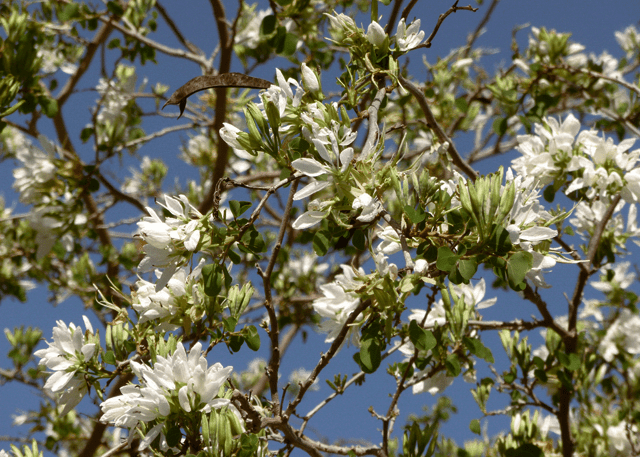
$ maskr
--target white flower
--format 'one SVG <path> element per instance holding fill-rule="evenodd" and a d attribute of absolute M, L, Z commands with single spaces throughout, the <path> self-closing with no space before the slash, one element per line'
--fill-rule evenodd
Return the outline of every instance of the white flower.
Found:
<path fill-rule="evenodd" d="M 241 130 L 234 126 L 230 124 L 225 122 L 219 132 L 222 139 L 231 147 L 235 149 L 244 150 L 244 149 L 240 144 L 237 139 L 239 133 L 241 133 Z"/>
<path fill-rule="evenodd" d="M 611 362 L 621 349 L 626 352 L 633 355 L 640 354 L 640 317 L 627 309 L 623 309 L 618 317 L 608 329 L 605 336 L 599 345 L 599 351 L 607 362 Z"/>
<path fill-rule="evenodd" d="M 627 27 L 623 32 L 617 31 L 614 33 L 616 40 L 620 46 L 627 54 L 629 56 L 633 55 L 634 50 L 640 43 L 640 34 L 633 24 Z"/>
<path fill-rule="evenodd" d="M 638 429 L 636 425 L 627 424 L 626 421 L 622 421 L 615 426 L 608 426 L 606 434 L 609 441 L 609 450 L 612 455 L 617 451 L 624 455 L 631 455 L 632 450 L 632 446 L 629 440 L 629 436 L 630 434 L 632 438 L 636 443 L 640 437 L 638 434 Z M 627 432 L 629 428 L 629 435 Z"/>
<path fill-rule="evenodd" d="M 13 170 L 14 182 L 13 187 L 20 195 L 20 201 L 26 204 L 39 202 L 44 192 L 49 190 L 47 184 L 56 177 L 56 166 L 54 162 L 55 156 L 55 146 L 47 139 L 41 135 L 39 139 L 42 150 L 37 148 L 18 131 L 14 131 L 14 136 L 10 142 L 15 149 L 16 158 L 24 165 Z"/>
<path fill-rule="evenodd" d="M 150 217 L 144 217 L 142 221 L 138 222 L 139 232 L 146 244 L 143 249 L 146 256 L 139 265 L 139 269 L 143 272 L 158 268 L 164 268 L 163 274 L 156 285 L 156 291 L 161 290 L 171 278 L 180 265 L 186 263 L 196 248 L 200 239 L 200 226 L 203 216 L 197 209 L 190 204 L 186 196 L 182 195 L 178 199 L 164 195 L 165 204 L 158 203 L 176 217 L 168 217 L 163 221 L 152 208 L 146 207 Z M 191 220 L 191 215 L 197 218 Z"/>
<path fill-rule="evenodd" d="M 398 24 L 395 37 L 396 39 L 397 49 L 402 52 L 407 51 L 421 44 L 425 36 L 425 32 L 419 29 L 421 24 L 419 18 L 411 23 L 407 29 L 404 18 L 402 18 Z"/>
<path fill-rule="evenodd" d="M 289 382 L 296 387 L 300 384 L 305 383 L 311 374 L 311 371 L 307 370 L 303 368 L 300 368 L 295 370 L 290 374 L 289 378 Z M 315 391 L 319 390 L 318 379 L 316 378 L 309 388 L 310 391 Z"/>
<path fill-rule="evenodd" d="M 359 276 L 364 276 L 364 272 L 361 268 L 355 271 L 350 265 L 341 265 L 343 273 L 336 275 L 334 282 L 320 286 L 320 289 L 325 296 L 315 300 L 312 304 L 316 312 L 326 319 L 319 326 L 322 331 L 328 334 L 325 342 L 329 343 L 335 340 L 352 311 L 355 310 L 360 303 L 360 298 L 353 292 L 363 284 L 355 279 Z M 356 326 L 350 329 L 352 343 L 357 345 L 360 343 Z"/>
<path fill-rule="evenodd" d="M 186 267 L 177 270 L 168 282 L 167 286 L 156 292 L 156 285 L 144 280 L 140 280 L 136 283 L 137 289 L 132 295 L 134 302 L 132 306 L 139 314 L 139 323 L 143 323 L 151 320 L 163 320 L 170 319 L 178 313 L 179 307 L 179 301 L 188 301 L 192 297 L 193 301 L 199 302 L 203 299 L 199 295 L 196 283 L 201 275 L 201 271 L 206 259 L 201 259 L 197 267 L 189 274 Z M 171 330 L 175 329 L 175 326 L 165 325 L 161 325 L 161 329 Z M 156 277 L 161 278 L 161 272 L 156 271 Z"/>
<path fill-rule="evenodd" d="M 418 259 L 415 261 L 414 268 L 414 273 L 421 274 L 427 273 L 426 272 L 428 268 L 428 262 L 424 259 Z"/>
<path fill-rule="evenodd" d="M 412 391 L 413 394 L 417 394 L 427 392 L 434 396 L 439 393 L 443 392 L 446 388 L 452 384 L 455 379 L 456 378 L 447 376 L 445 371 L 439 371 L 439 372 L 426 379 L 419 381 L 413 384 Z M 414 375 L 417 379 L 427 374 L 430 369 L 430 367 Z"/>
<path fill-rule="evenodd" d="M 374 21 L 369 26 L 367 30 L 366 37 L 369 42 L 378 48 L 382 47 L 387 36 L 383 28 L 378 23 Z"/>
<path fill-rule="evenodd" d="M 229 401 L 217 397 L 220 388 L 232 372 L 232 367 L 223 367 L 219 362 L 209 367 L 202 351 L 202 345 L 198 341 L 187 354 L 182 343 L 178 343 L 175 353 L 167 357 L 158 356 L 153 367 L 133 361 L 130 362 L 132 370 L 139 380 L 139 385 L 130 384 L 121 388 L 122 395 L 108 399 L 101 404 L 103 415 L 100 421 L 120 427 L 133 428 L 140 422 L 148 422 L 165 419 L 171 412 L 170 402 L 177 392 L 178 405 L 186 413 L 194 411 L 208 412 L 213 408 L 218 408 L 230 405 Z M 161 421 L 152 433 L 147 433 L 147 445 L 161 432 L 163 423 Z"/>
<path fill-rule="evenodd" d="M 603 267 L 602 270 L 601 281 L 593 282 L 592 281 L 591 286 L 602 292 L 610 292 L 617 288 L 625 290 L 636 280 L 636 274 L 632 272 L 630 274 L 628 271 L 631 265 L 630 262 L 621 262 L 612 267 L 611 266 Z M 613 273 L 612 279 L 608 280 L 609 272 Z"/>
<path fill-rule="evenodd" d="M 255 49 L 258 45 L 260 41 L 260 27 L 262 22 L 265 17 L 272 14 L 271 10 L 269 9 L 260 10 L 257 14 L 251 9 L 247 8 L 243 13 L 249 13 L 248 15 L 251 19 L 244 27 L 235 34 L 234 40 L 234 44 L 244 46 L 250 49 Z"/>
<path fill-rule="evenodd" d="M 312 92 L 316 92 L 320 90 L 320 86 L 319 84 L 318 77 L 313 70 L 308 67 L 305 63 L 302 63 L 301 68 L 302 80 L 303 84 L 307 91 Z"/>
<path fill-rule="evenodd" d="M 355 199 L 352 204 L 352 209 L 357 210 L 362 208 L 362 212 L 356 219 L 362 222 L 368 223 L 374 220 L 380 213 L 383 209 L 381 203 L 366 193 L 363 193 Z"/>
<path fill-rule="evenodd" d="M 59 320 L 53 330 L 53 343 L 47 342 L 48 348 L 36 351 L 34 355 L 41 358 L 40 364 L 54 371 L 45 384 L 45 388 L 55 393 L 63 391 L 59 401 L 64 405 L 63 416 L 78 404 L 87 392 L 87 386 L 83 374 L 77 372 L 96 354 L 96 344 L 88 341 L 83 331 L 72 323 L 67 326 L 63 321 Z M 87 317 L 82 316 L 87 330 L 87 336 L 93 336 L 93 329 Z"/>
<path fill-rule="evenodd" d="M 383 230 L 377 233 L 377 237 L 382 240 L 380 244 L 376 247 L 376 251 L 381 252 L 387 255 L 391 255 L 401 250 L 400 239 L 395 229 L 390 226 L 386 226 Z"/>

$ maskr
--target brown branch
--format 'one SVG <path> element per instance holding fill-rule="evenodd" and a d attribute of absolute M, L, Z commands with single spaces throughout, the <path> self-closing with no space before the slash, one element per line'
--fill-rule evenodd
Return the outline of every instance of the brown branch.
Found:
<path fill-rule="evenodd" d="M 352 324 L 362 311 L 364 311 L 370 304 L 370 300 L 366 300 L 361 302 L 347 318 L 342 328 L 331 345 L 327 353 L 321 355 L 319 362 L 314 368 L 312 372 L 304 383 L 300 386 L 300 390 L 294 400 L 290 402 L 284 415 L 287 418 L 295 412 L 296 407 L 302 400 L 305 393 L 313 383 L 323 368 L 327 366 L 330 361 L 335 355 L 341 347 L 350 329 Z"/>
<path fill-rule="evenodd" d="M 59 108 L 58 112 L 60 112 L 62 107 L 70 95 L 83 74 L 87 71 L 98 47 L 106 41 L 113 29 L 113 24 L 108 22 L 103 24 L 89 44 L 87 46 L 85 55 L 80 62 L 76 71 L 67 81 L 56 98 Z"/>
<path fill-rule="evenodd" d="M 492 0 L 492 2 L 484 16 L 473 33 L 469 37 L 467 41 L 466 48 L 464 52 L 463 56 L 467 58 L 476 40 L 480 35 L 481 31 L 488 22 L 496 7 L 499 1 L 500 0 Z"/>
<path fill-rule="evenodd" d="M 474 8 L 470 5 L 462 7 L 457 6 L 459 0 L 456 0 L 454 4 L 444 13 L 439 15 L 438 20 L 431 34 L 424 43 L 413 49 L 424 48 L 430 48 L 432 41 L 435 37 L 440 27 L 446 18 L 451 14 L 456 12 L 460 10 L 466 10 L 476 12 L 479 8 Z"/>
<path fill-rule="evenodd" d="M 396 23 L 398 14 L 401 6 L 402 4 L 402 0 L 395 0 L 393 6 L 392 10 L 389 17 L 388 22 L 385 28 L 385 33 L 390 36 L 393 29 L 394 24 Z"/>
<path fill-rule="evenodd" d="M 595 257 L 606 226 L 613 215 L 616 207 L 620 201 L 621 196 L 617 195 L 611 202 L 606 212 L 596 226 L 593 234 L 590 240 L 587 253 L 588 267 L 580 270 L 572 298 L 569 304 L 568 323 L 568 334 L 563 339 L 566 353 L 569 354 L 575 353 L 577 348 L 577 317 L 579 306 L 582 300 L 584 289 L 590 276 L 594 274 L 599 266 L 594 264 Z M 573 390 L 562 384 L 559 390 L 559 396 L 558 419 L 561 431 L 562 444 L 564 457 L 569 457 L 573 455 L 575 444 L 572 437 L 570 425 L 570 404 L 572 400 Z"/>
<path fill-rule="evenodd" d="M 436 135 L 442 144 L 448 143 L 448 152 L 453 163 L 460 169 L 474 182 L 479 174 L 461 157 L 453 142 L 447 135 L 437 122 L 430 108 L 426 97 L 419 88 L 399 74 L 398 79 L 401 85 L 413 95 L 417 100 L 425 115 L 427 124 Z"/>
<path fill-rule="evenodd" d="M 98 421 L 102 415 L 101 411 L 95 416 L 96 424 L 90 436 L 81 452 L 78 455 L 78 457 L 92 457 L 102 443 L 102 437 L 108 425 L 108 424 Z M 120 395 L 120 388 L 126 385 L 134 377 L 133 373 L 126 373 L 119 376 L 117 383 L 113 385 L 107 398 L 113 398 Z"/>
<path fill-rule="evenodd" d="M 191 52 L 195 54 L 201 54 L 202 52 L 192 43 L 187 40 L 180 31 L 175 23 L 171 17 L 160 3 L 159 0 L 156 0 L 155 7 L 163 18 L 178 40 L 183 46 Z"/>
<path fill-rule="evenodd" d="M 203 214 L 209 211 L 213 207 L 215 190 L 219 182 L 224 176 L 228 162 L 229 151 L 229 147 L 219 134 L 226 117 L 227 105 L 226 88 L 216 88 L 216 98 L 215 115 L 212 126 L 218 138 L 217 145 L 217 152 L 216 161 L 214 165 L 211 185 L 204 199 L 200 204 L 198 209 Z M 224 7 L 220 0 L 210 0 L 211 5 L 217 25 L 220 51 L 220 61 L 218 69 L 218 74 L 230 72 L 233 43 L 233 37 L 229 35 Z"/>

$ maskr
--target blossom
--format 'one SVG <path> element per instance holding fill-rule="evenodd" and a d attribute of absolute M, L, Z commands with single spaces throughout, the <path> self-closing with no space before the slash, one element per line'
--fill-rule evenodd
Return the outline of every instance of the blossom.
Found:
<path fill-rule="evenodd" d="M 616 289 L 626 290 L 636 279 L 636 274 L 632 272 L 630 274 L 628 271 L 631 265 L 630 262 L 620 262 L 613 267 L 607 266 L 602 269 L 601 281 L 593 282 L 592 281 L 591 286 L 602 292 L 608 293 Z M 613 274 L 610 278 L 609 272 Z"/>
<path fill-rule="evenodd" d="M 232 367 L 223 367 L 219 362 L 209 366 L 202 350 L 202 345 L 199 341 L 187 352 L 182 343 L 178 343 L 177 347 L 173 354 L 165 357 L 158 355 L 153 367 L 134 361 L 129 362 L 132 370 L 141 384 L 130 384 L 121 388 L 122 395 L 105 400 L 101 405 L 103 415 L 100 420 L 104 423 L 110 423 L 118 427 L 132 428 L 143 422 L 161 421 L 147 434 L 143 448 L 162 432 L 163 420 L 172 412 L 187 412 L 198 411 L 208 413 L 213 408 L 232 407 L 228 399 L 218 398 L 219 390 L 231 373 Z"/>
<path fill-rule="evenodd" d="M 598 349 L 602 356 L 607 362 L 611 362 L 614 358 L 621 350 L 633 355 L 640 354 L 640 317 L 627 309 L 623 309 L 618 317 L 614 322 L 607 330 L 605 336 L 600 343 Z"/>
<path fill-rule="evenodd" d="M 627 56 L 631 56 L 636 48 L 640 42 L 640 34 L 636 28 L 632 24 L 624 29 L 624 31 L 616 31 L 614 34 L 615 38 L 619 45 L 627 54 Z"/>
<path fill-rule="evenodd" d="M 202 214 L 190 204 L 186 196 L 181 195 L 178 199 L 165 195 L 164 199 L 165 203 L 160 205 L 176 217 L 168 217 L 163 221 L 151 207 L 146 208 L 150 216 L 143 219 L 138 225 L 140 235 L 147 244 L 143 248 L 146 256 L 138 265 L 141 272 L 149 271 L 154 268 L 166 268 L 155 287 L 158 292 L 165 286 L 181 264 L 185 263 L 197 246 L 200 239 L 200 234 Z M 199 219 L 191 219 L 191 213 Z"/>
<path fill-rule="evenodd" d="M 134 298 L 134 302 L 132 306 L 139 314 L 139 324 L 152 320 L 162 320 L 170 319 L 178 313 L 181 301 L 189 301 L 189 299 L 200 302 L 202 299 L 199 294 L 196 284 L 201 275 L 201 271 L 205 260 L 201 259 L 197 267 L 192 272 L 188 273 L 186 266 L 176 271 L 165 287 L 157 292 L 155 284 L 144 280 L 140 280 L 136 283 L 137 289 L 132 295 Z M 173 330 L 176 326 L 168 325 L 160 325 L 161 329 Z M 161 272 L 156 270 L 156 277 L 161 278 Z"/>
<path fill-rule="evenodd" d="M 640 436 L 638 433 L 638 429 L 636 425 L 632 425 L 623 420 L 615 426 L 608 426 L 606 433 L 609 443 L 609 451 L 611 455 L 615 455 L 619 453 L 622 455 L 631 455 L 633 449 L 629 437 L 636 443 L 640 440 Z M 602 427 L 598 424 L 596 424 L 596 428 L 602 435 Z"/>
<path fill-rule="evenodd" d="M 381 203 L 372 197 L 367 193 L 363 193 L 355 199 L 352 204 L 352 208 L 355 210 L 362 209 L 361 213 L 356 219 L 362 222 L 368 223 L 372 221 L 381 213 L 383 209 Z"/>
<path fill-rule="evenodd" d="M 417 394 L 427 392 L 433 396 L 444 391 L 449 386 L 453 383 L 455 377 L 447 376 L 446 371 L 439 371 L 439 372 L 425 379 L 415 382 L 412 387 L 412 393 Z M 428 369 L 426 369 L 413 376 L 418 379 L 428 373 Z"/>
<path fill-rule="evenodd" d="M 297 386 L 303 383 L 305 383 L 310 376 L 312 371 L 302 368 L 300 368 L 295 370 L 291 373 L 289 377 L 289 382 L 297 388 L 293 388 L 294 392 L 298 390 Z M 319 390 L 318 379 L 316 378 L 311 385 L 308 390 L 315 391 Z"/>
<path fill-rule="evenodd" d="M 313 70 L 308 67 L 305 63 L 302 63 L 301 67 L 302 81 L 305 88 L 310 92 L 316 92 L 320 90 L 320 87 L 318 77 Z"/>
<path fill-rule="evenodd" d="M 360 303 L 360 298 L 354 291 L 362 285 L 356 278 L 359 276 L 364 276 L 364 272 L 361 268 L 357 270 L 350 266 L 342 264 L 341 267 L 344 273 L 336 275 L 334 282 L 320 286 L 320 289 L 324 296 L 315 300 L 312 305 L 315 311 L 322 317 L 326 319 L 319 326 L 321 331 L 328 334 L 325 340 L 328 343 L 333 342 L 343 327 L 352 311 L 354 311 Z M 354 344 L 359 344 L 357 329 L 353 326 L 350 331 L 351 333 L 351 339 Z"/>
<path fill-rule="evenodd" d="M 16 158 L 24 165 L 13 170 L 14 182 L 13 187 L 20 195 L 20 201 L 26 204 L 39 202 L 43 193 L 50 192 L 51 186 L 51 182 L 56 176 L 57 165 L 55 163 L 55 145 L 43 136 L 38 136 L 42 150 L 36 147 L 19 132 L 15 131 L 14 136 L 10 142 L 15 151 Z"/>
<path fill-rule="evenodd" d="M 53 330 L 53 342 L 47 342 L 48 348 L 38 350 L 33 354 L 41 359 L 39 365 L 44 365 L 49 369 L 54 371 L 45 384 L 45 388 L 55 393 L 63 391 L 60 397 L 60 402 L 65 406 L 61 414 L 64 415 L 74 408 L 81 400 L 88 391 L 87 386 L 83 373 L 80 371 L 96 353 L 96 345 L 92 338 L 94 332 L 88 317 L 82 316 L 87 330 L 86 334 L 72 323 L 67 326 L 63 321 L 59 320 Z"/>
<path fill-rule="evenodd" d="M 251 9 L 247 8 L 243 13 L 250 13 L 248 16 L 252 18 L 234 35 L 234 44 L 237 45 L 244 46 L 250 49 L 255 49 L 260 42 L 260 27 L 264 18 L 272 13 L 271 9 L 267 9 L 261 10 L 256 13 Z"/>
<path fill-rule="evenodd" d="M 366 37 L 369 42 L 378 48 L 382 48 L 387 37 L 387 36 L 383 28 L 378 23 L 374 21 L 369 26 L 367 30 Z"/>
<path fill-rule="evenodd" d="M 405 19 L 402 17 L 398 24 L 395 37 L 396 41 L 397 49 L 402 52 L 407 51 L 421 44 L 425 36 L 425 32 L 419 29 L 421 24 L 420 19 L 414 20 L 407 29 L 405 23 Z"/>

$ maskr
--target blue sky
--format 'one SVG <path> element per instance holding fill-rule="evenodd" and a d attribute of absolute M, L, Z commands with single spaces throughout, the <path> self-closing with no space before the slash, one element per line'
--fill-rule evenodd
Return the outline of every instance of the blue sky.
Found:
<path fill-rule="evenodd" d="M 572 40 L 585 45 L 587 52 L 598 54 L 606 50 L 616 56 L 620 55 L 613 33 L 633 24 L 637 26 L 640 18 L 640 4 L 635 0 L 614 1 L 510 0 L 499 4 L 478 45 L 500 51 L 481 62 L 489 72 L 509 62 L 512 27 L 518 25 L 529 24 L 573 33 Z M 384 412 L 388 403 L 389 377 L 381 372 L 370 377 L 362 388 L 353 389 L 319 413 L 317 429 L 322 435 L 314 435 L 313 421 L 308 431 L 313 439 L 361 438 L 379 442 L 376 430 L 380 425 L 366 410 L 371 405 L 380 413 Z M 23 325 L 41 327 L 46 339 L 51 339 L 51 330 L 57 319 L 81 325 L 83 309 L 76 301 L 69 300 L 54 308 L 48 304 L 46 290 L 38 289 L 30 292 L 27 304 L 6 299 L 0 306 L 0 321 L 5 329 Z M 218 35 L 206 0 L 166 1 L 165 6 L 190 39 L 209 53 L 215 48 Z M 422 78 L 420 63 L 423 55 L 431 62 L 464 43 L 467 33 L 475 29 L 488 5 L 483 5 L 477 13 L 461 11 L 449 17 L 442 26 L 431 49 L 423 49 L 410 55 L 417 80 Z M 21 410 L 37 407 L 39 400 L 35 390 L 9 384 L 0 387 L 0 435 L 23 435 L 23 429 L 11 427 L 12 415 Z M 461 441 L 471 437 L 468 427 L 469 420 L 481 416 L 468 391 L 471 386 L 458 379 L 447 393 L 462 412 L 443 427 L 443 433 Z M 199 73 L 195 65 L 175 65 L 175 60 L 158 55 L 159 66 L 146 65 L 138 70 L 139 81 L 148 76 L 150 87 L 158 80 L 170 85 L 172 91 Z M 189 138 L 182 134 L 151 143 L 140 152 L 153 157 L 162 157 L 170 166 L 169 187 L 177 175 L 184 185 L 185 166 L 175 158 L 180 144 Z M 310 331 L 308 344 L 303 346 L 299 337 L 292 347 L 283 368 L 285 374 L 301 366 L 310 369 L 326 346 L 321 343 L 323 337 Z M 499 303 L 484 313 L 486 319 L 507 319 L 518 316 L 526 317 L 537 313 L 532 305 L 522 310 L 525 305 L 516 297 L 495 293 L 489 289 L 487 297 L 500 296 Z M 357 368 L 351 359 L 351 351 L 347 347 L 339 355 L 335 368 L 322 378 L 321 389 L 300 406 L 297 413 L 304 414 L 330 392 L 324 381 L 332 372 L 355 373 Z M 436 0 L 428 1 L 418 1 L 410 16 L 422 19 L 422 28 L 429 34 L 439 15 L 450 6 L 451 1 Z M 560 307 L 566 303 L 560 292 L 570 287 L 575 275 L 570 267 L 556 270 L 551 280 L 555 287 L 545 296 Z M 87 104 L 78 104 L 83 107 L 72 112 L 72 100 L 64 109 L 68 124 L 76 134 L 87 124 L 88 114 Z M 0 169 L 0 191 L 9 206 L 18 200 L 11 187 L 11 166 L 6 162 Z M 435 398 L 426 393 L 416 397 L 408 394 L 400 404 L 402 411 L 420 412 L 420 405 L 434 405 Z M 241 358 L 231 358 L 222 350 L 213 354 L 213 358 L 242 370 L 254 354 L 244 349 Z M 498 164 L 507 164 L 513 154 L 477 165 L 484 172 L 494 171 Z M 80 87 L 94 87 L 98 68 L 95 63 L 81 82 Z M 253 72 L 257 76 L 272 80 L 276 71 L 271 62 L 268 67 Z M 10 367 L 5 355 L 9 344 L 0 337 L 0 367 Z M 499 419 L 488 428 L 490 435 L 508 427 L 508 422 Z M 502 350 L 496 336 L 487 339 L 497 359 Z M 158 128 L 176 125 L 175 117 L 158 120 Z M 331 87 L 336 76 L 327 71 L 323 76 L 323 85 Z M 524 48 L 529 31 L 525 29 L 518 34 L 520 46 Z M 96 408 L 89 403 L 83 403 L 83 411 L 92 415 Z M 95 92 L 77 96 L 86 98 L 90 105 L 96 97 Z M 358 23 L 368 24 L 367 15 L 357 18 Z M 341 417 L 352 416 L 347 429 Z M 237 59 L 232 70 L 243 71 Z M 90 158 L 92 152 L 86 148 L 80 152 Z M 23 212 L 24 208 L 17 203 L 15 213 Z M 177 107 L 167 107 L 166 112 L 177 112 Z M 400 430 L 404 420 L 396 422 L 396 430 Z M 160 19 L 160 36 L 166 28 Z M 8 444 L 0 442 L 0 449 L 8 449 Z M 235 10 L 235 6 L 227 6 L 228 14 Z M 388 11 L 381 6 L 380 13 L 384 15 Z M 289 65 L 285 60 L 275 65 Z M 512 299 L 519 307 L 514 310 Z"/>

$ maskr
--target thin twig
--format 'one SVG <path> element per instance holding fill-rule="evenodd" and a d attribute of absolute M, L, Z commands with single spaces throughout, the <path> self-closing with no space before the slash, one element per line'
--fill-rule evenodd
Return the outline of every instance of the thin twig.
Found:
<path fill-rule="evenodd" d="M 448 144 L 448 149 L 452 162 L 460 169 L 474 182 L 479 174 L 461 157 L 453 142 L 446 134 L 437 122 L 433 114 L 430 109 L 428 102 L 424 94 L 419 88 L 399 74 L 398 79 L 401 85 L 413 95 L 417 100 L 424 113 L 428 125 L 436 135 L 442 144 Z"/>

